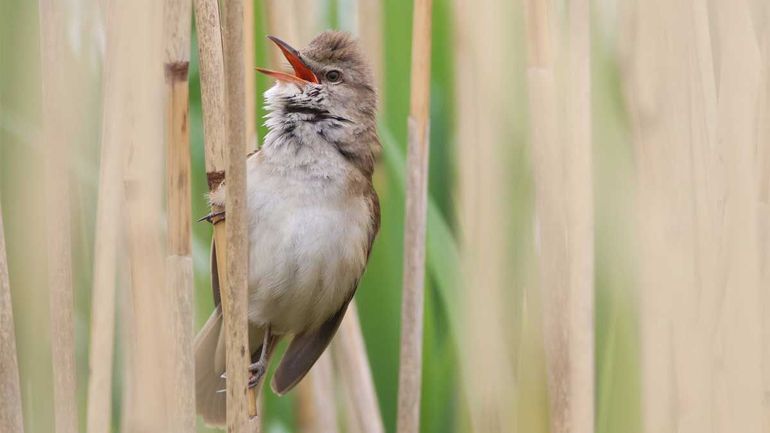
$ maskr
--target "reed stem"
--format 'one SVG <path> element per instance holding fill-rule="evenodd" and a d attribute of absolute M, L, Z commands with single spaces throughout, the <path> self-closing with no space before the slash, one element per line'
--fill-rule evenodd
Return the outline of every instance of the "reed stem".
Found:
<path fill-rule="evenodd" d="M 425 252 L 429 142 L 429 118 L 432 0 L 417 0 L 414 7 L 412 48 L 410 115 L 408 121 L 409 138 L 408 142 L 404 255 L 402 308 L 397 433 L 415 433 L 419 432 L 422 370 L 423 319 L 424 309 Z"/>
<path fill-rule="evenodd" d="M 188 121 L 188 75 L 190 52 L 192 0 L 168 0 L 164 6 L 165 46 L 166 126 L 167 238 L 166 264 L 167 288 L 170 297 L 171 345 L 168 350 L 175 392 L 169 410 L 170 432 L 193 432 L 195 428 L 195 398 L 193 340 L 193 264 L 191 254 L 191 168 Z"/>
<path fill-rule="evenodd" d="M 0 431 L 11 433 L 24 433 L 23 423 L 22 404 L 15 336 L 15 330 L 9 278 L 2 211 L 0 204 L 0 396 Z"/>
<path fill-rule="evenodd" d="M 246 372 L 250 359 L 247 319 L 247 261 L 248 253 L 246 217 L 246 155 L 245 96 L 243 22 L 243 0 L 227 0 L 222 4 L 223 16 L 222 36 L 225 79 L 226 132 L 227 142 L 225 154 L 227 179 L 226 192 L 226 282 L 220 286 L 223 311 L 228 379 L 227 384 L 227 424 L 229 432 L 245 432 L 250 430 L 248 414 L 256 416 L 256 400 L 253 390 L 247 390 Z M 244 399 L 249 393 L 251 397 Z M 253 426 L 259 425 L 254 421 Z"/>
<path fill-rule="evenodd" d="M 72 119 L 68 112 L 68 86 L 73 85 L 64 81 L 70 76 L 69 47 L 61 42 L 66 39 L 64 10 L 61 5 L 47 0 L 42 0 L 39 7 L 40 18 L 42 66 L 43 121 L 46 167 L 45 173 L 46 183 L 47 222 L 48 282 L 50 298 L 49 303 L 53 365 L 54 424 L 56 433 L 75 433 L 78 429 L 76 386 L 74 303 L 72 279 L 71 225 L 68 159 L 73 132 Z"/>
<path fill-rule="evenodd" d="M 370 433 L 381 433 L 385 432 L 376 392 L 360 324 L 356 303 L 352 301 L 342 322 L 337 336 L 332 345 L 333 354 L 339 377 L 349 398 L 347 410 L 352 423 L 347 431 L 354 431 Z"/>

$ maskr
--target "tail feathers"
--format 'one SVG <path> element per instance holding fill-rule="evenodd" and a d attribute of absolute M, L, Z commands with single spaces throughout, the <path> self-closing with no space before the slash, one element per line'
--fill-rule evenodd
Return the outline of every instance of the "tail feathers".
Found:
<path fill-rule="evenodd" d="M 197 413 L 202 416 L 206 424 L 221 426 L 226 424 L 226 393 L 216 391 L 226 388 L 225 380 L 221 378 L 224 368 L 217 369 L 216 363 L 222 365 L 222 362 L 217 362 L 217 348 L 222 326 L 222 319 L 221 308 L 216 308 L 194 341 L 195 360 L 196 406 Z"/>
<path fill-rule="evenodd" d="M 225 389 L 226 383 L 222 376 L 226 369 L 225 356 L 225 347 L 221 307 L 217 307 L 196 337 L 194 344 L 195 360 L 196 406 L 197 413 L 202 416 L 207 424 L 215 426 L 224 426 L 226 422 L 226 393 L 217 391 Z M 250 323 L 248 332 L 249 340 L 249 347 L 254 348 L 251 353 L 259 353 L 264 333 L 263 329 Z"/>

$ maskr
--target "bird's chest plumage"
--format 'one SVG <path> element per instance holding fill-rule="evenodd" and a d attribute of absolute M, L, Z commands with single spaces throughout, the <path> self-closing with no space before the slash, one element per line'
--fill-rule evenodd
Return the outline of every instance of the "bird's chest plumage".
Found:
<path fill-rule="evenodd" d="M 343 176 L 331 172 L 329 179 L 323 180 L 305 175 L 305 169 L 296 173 L 290 170 L 279 173 L 257 166 L 249 170 L 249 186 L 248 191 L 250 251 L 249 264 L 249 319 L 260 325 L 270 325 L 275 333 L 297 333 L 319 326 L 338 309 L 351 296 L 365 265 L 369 230 L 371 218 L 365 198 L 349 192 Z"/>

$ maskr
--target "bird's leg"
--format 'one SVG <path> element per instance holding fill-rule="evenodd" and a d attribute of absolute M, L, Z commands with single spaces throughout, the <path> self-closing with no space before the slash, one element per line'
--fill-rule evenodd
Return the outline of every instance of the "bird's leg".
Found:
<path fill-rule="evenodd" d="M 272 338 L 271 329 L 269 324 L 264 334 L 263 342 L 260 355 L 257 361 L 251 364 L 248 369 L 251 374 L 249 379 L 248 386 L 250 388 L 256 387 L 266 372 L 267 364 L 267 359 Z"/>

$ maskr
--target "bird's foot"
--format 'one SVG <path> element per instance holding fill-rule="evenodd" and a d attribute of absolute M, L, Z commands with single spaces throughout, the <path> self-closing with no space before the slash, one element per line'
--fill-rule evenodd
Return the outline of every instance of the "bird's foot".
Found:
<path fill-rule="evenodd" d="M 265 364 L 261 358 L 257 362 L 250 364 L 249 368 L 250 375 L 248 383 L 248 388 L 253 388 L 257 386 L 260 382 L 266 372 L 266 368 Z"/>

